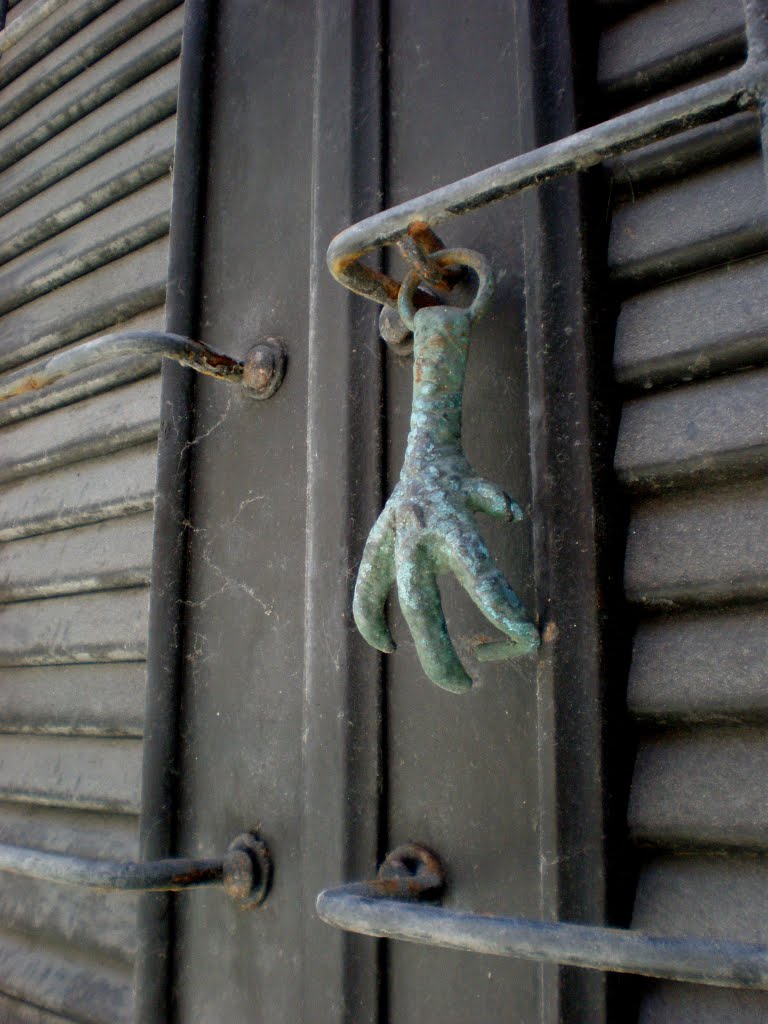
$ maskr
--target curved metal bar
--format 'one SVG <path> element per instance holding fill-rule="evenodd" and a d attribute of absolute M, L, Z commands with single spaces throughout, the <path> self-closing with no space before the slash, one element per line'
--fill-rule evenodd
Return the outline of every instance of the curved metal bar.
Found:
<path fill-rule="evenodd" d="M 170 359 L 204 374 L 228 381 L 243 381 L 244 364 L 240 361 L 214 351 L 203 344 L 182 336 L 158 331 L 129 331 L 102 336 L 57 353 L 6 375 L 0 384 L 0 401 L 47 387 L 63 378 L 108 359 L 128 356 L 147 357 L 155 355 Z"/>
<path fill-rule="evenodd" d="M 77 857 L 2 844 L 0 848 L 0 870 L 50 882 L 111 890 L 140 891 L 179 891 L 186 888 L 215 884 L 223 884 L 224 858 L 202 859 L 175 858 L 148 862 L 125 862 Z"/>
<path fill-rule="evenodd" d="M 472 914 L 370 894 L 368 886 L 349 885 L 322 892 L 317 898 L 317 912 L 324 922 L 355 933 L 477 953 L 555 963 L 603 971 L 628 973 L 715 986 L 768 990 L 768 947 L 725 940 L 657 936 L 622 929 Z"/>
<path fill-rule="evenodd" d="M 425 898 L 433 898 L 438 888 L 428 866 L 434 855 L 411 844 L 407 862 L 411 867 L 410 884 L 401 868 L 391 882 L 386 860 L 376 881 L 346 885 L 321 892 L 316 901 L 317 914 L 328 924 L 355 933 L 477 953 L 581 967 L 594 970 L 637 974 L 658 978 L 716 986 L 749 989 L 768 989 L 768 947 L 729 940 L 653 935 L 626 929 L 469 913 L 417 902 Z"/>
<path fill-rule="evenodd" d="M 4 844 L 0 844 L 0 871 L 58 884 L 74 885 L 111 891 L 180 891 L 201 886 L 222 885 L 229 896 L 245 906 L 256 906 L 265 900 L 271 879 L 271 861 L 267 847 L 255 833 L 247 832 L 235 838 L 222 858 L 172 858 L 146 862 L 118 861 L 79 857 Z"/>
<path fill-rule="evenodd" d="M 745 109 L 757 106 L 767 75 L 765 62 L 750 59 L 744 66 L 712 81 L 692 87 L 510 159 L 369 217 L 345 229 L 331 241 L 327 256 L 328 267 L 337 280 L 352 291 L 390 307 L 396 307 L 399 288 L 398 282 L 362 264 L 360 258 L 380 247 L 396 243 L 414 221 L 433 227 L 452 217 L 464 214 L 527 189 L 594 166 L 607 159 L 621 155 L 653 142 Z"/>

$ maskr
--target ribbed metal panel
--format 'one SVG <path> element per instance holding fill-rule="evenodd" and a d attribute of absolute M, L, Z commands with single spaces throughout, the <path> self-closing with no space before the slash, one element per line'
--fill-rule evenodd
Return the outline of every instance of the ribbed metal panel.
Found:
<path fill-rule="evenodd" d="M 161 16 L 178 5 L 178 0 L 121 0 L 117 4 L 112 0 L 68 0 L 49 18 L 44 21 L 5 55 L 0 73 L 0 86 L 5 94 L 0 125 L 6 124 L 79 74 L 85 67 L 102 59 Z"/>
<path fill-rule="evenodd" d="M 17 736 L 7 734 L 0 737 L 0 793 L 5 800 L 111 813 L 137 814 L 139 810 L 141 741 L 137 739 L 106 739 L 85 737 Z"/>
<path fill-rule="evenodd" d="M 0 704 L 3 709 L 1 731 L 15 733 L 141 737 L 143 727 L 145 675 L 143 662 L 129 662 L 4 668 L 0 670 Z"/>
<path fill-rule="evenodd" d="M 616 181 L 608 260 L 618 306 L 614 364 L 625 397 L 614 464 L 630 505 L 624 586 L 636 623 L 627 696 L 639 728 L 639 745 L 630 794 L 628 828 L 643 853 L 632 925 L 656 933 L 718 936 L 765 942 L 768 829 L 768 673 L 764 649 L 768 622 L 768 371 L 768 307 L 764 299 L 768 277 L 768 201 L 755 117 L 742 115 L 654 146 L 609 167 Z M 744 50 L 743 11 L 740 1 L 674 0 L 652 4 L 613 22 L 600 39 L 600 76 L 607 104 L 627 106 L 740 61 Z M 768 997 L 665 983 L 645 983 L 639 1018 L 642 1024 L 742 1024 L 768 1019 Z"/>
<path fill-rule="evenodd" d="M 18 358 L 20 348 L 26 348 L 30 357 L 64 346 L 69 342 L 104 333 L 104 328 L 127 324 L 136 329 L 153 329 L 161 326 L 163 313 L 156 304 L 163 299 L 168 252 L 167 239 L 161 240 L 112 263 L 0 319 L 0 353 L 6 344 L 5 362 L 12 367 L 25 360 Z M 0 424 L 16 421 L 66 403 L 51 397 L 59 390 L 72 391 L 74 376 L 65 381 L 58 382 L 38 395 L 7 399 L 0 411 Z M 96 379 L 110 375 L 122 363 L 114 362 L 110 367 L 101 364 L 89 371 L 83 391 L 76 397 L 84 397 L 99 390 Z M 154 357 L 143 364 L 144 375 L 159 369 L 159 361 Z M 119 375 L 121 381 L 136 379 L 140 374 L 134 358 L 131 373 Z M 56 320 L 56 300 L 61 302 L 61 318 Z M 111 302 L 104 296 L 113 296 Z"/>
<path fill-rule="evenodd" d="M 96 957 L 80 951 L 71 942 L 57 941 L 46 933 L 45 938 L 8 930 L 0 933 L 0 989 L 20 1001 L 48 1008 L 82 1024 L 129 1024 L 132 1020 L 131 970 L 106 957 Z M 103 1011 L 109 1006 L 108 1014 Z"/>
<path fill-rule="evenodd" d="M 745 52 L 743 6 L 741 0 L 668 0 L 651 4 L 605 29 L 600 42 L 598 77 L 603 93 L 615 101 L 634 102 L 660 91 L 738 62 Z"/>
<path fill-rule="evenodd" d="M 0 842 L 15 843 L 47 851 L 81 855 L 91 857 L 136 860 L 138 855 L 138 832 L 136 819 L 130 816 L 104 813 L 93 813 L 69 807 L 64 808 L 51 805 L 25 805 L 4 800 L 0 801 Z"/>
<path fill-rule="evenodd" d="M 8 35 L 13 41 L 6 51 L 0 76 L 0 89 L 19 77 L 26 71 L 38 65 L 50 64 L 50 55 L 60 50 L 71 53 L 73 37 L 112 5 L 115 0 L 71 0 L 67 3 L 59 5 L 52 3 L 45 5 L 38 1 L 19 17 L 16 27 L 7 26 Z M 46 17 L 40 17 L 46 6 L 50 9 Z"/>
<path fill-rule="evenodd" d="M 680 383 L 765 361 L 768 351 L 768 310 L 759 299 L 768 271 L 768 260 L 763 256 L 757 256 L 649 290 L 623 303 L 618 318 L 614 359 L 616 375 L 620 383 L 636 388 L 649 389 L 657 385 Z"/>
<path fill-rule="evenodd" d="M 25 114 L 16 113 L 14 105 L 6 114 L 4 106 L 0 119 L 7 124 L 0 134 L 0 168 L 5 169 L 101 107 L 118 98 L 136 84 L 178 57 L 180 43 L 181 8 L 177 8 L 145 28 L 111 54 L 107 67 L 97 62 L 35 104 Z M 113 133 L 120 118 L 113 118 Z M 168 99 L 174 108 L 176 94 Z M 123 109 L 123 103 L 110 109 Z"/>
<path fill-rule="evenodd" d="M 630 827 L 638 841 L 664 847 L 765 850 L 768 845 L 768 737 L 764 728 L 738 726 L 731 728 L 701 725 L 694 730 L 667 729 L 649 735 L 641 744 L 635 769 L 630 807 Z M 723 915 L 730 916 L 727 907 L 722 907 Z"/>
<path fill-rule="evenodd" d="M 37 393 L 7 400 L 0 413 L 0 841 L 83 856 L 136 858 L 145 691 L 148 601 L 159 407 L 158 360 L 118 359 Z M 169 215 L 182 13 L 178 0 L 65 0 L 35 25 L 39 0 L 20 0 L 9 9 L 8 32 L 30 20 L 0 61 L 0 368 L 6 370 L 122 325 L 142 329 L 164 327 Z M 132 973 L 137 940 L 134 898 L 53 886 L 0 872 L 0 1020 L 18 1024 L 127 1024 L 133 1017 Z"/>
<path fill-rule="evenodd" d="M 91 525 L 7 544 L 0 552 L 0 600 L 7 602 L 77 593 L 149 585 L 149 557 L 152 534 L 152 513 L 101 521 Z"/>
<path fill-rule="evenodd" d="M 741 160 L 710 168 L 697 175 L 669 182 L 634 200 L 623 204 L 615 211 L 609 251 L 609 262 L 614 278 L 630 287 L 646 287 L 651 284 L 762 251 L 768 243 L 768 202 L 766 198 L 762 162 L 758 154 Z"/>
<path fill-rule="evenodd" d="M 2 1019 L 10 1024 L 78 1024 L 70 1017 L 66 1017 L 59 1014 L 50 1013 L 32 1005 L 12 998 L 5 995 L 0 995 L 0 1012 Z"/>
<path fill-rule="evenodd" d="M 29 10 L 36 2 L 36 0 L 8 0 L 7 4 L 6 27 L 12 24 L 22 14 Z"/>
<path fill-rule="evenodd" d="M 625 568 L 626 591 L 631 602 L 650 608 L 680 608 L 701 604 L 720 606 L 727 603 L 768 600 L 768 481 L 714 487 L 708 486 L 706 490 L 659 497 L 633 503 Z"/>
<path fill-rule="evenodd" d="M 6 213 L 97 157 L 171 115 L 175 108 L 175 84 L 179 74 L 175 61 L 160 68 L 146 79 L 136 83 L 108 103 L 70 125 L 61 133 L 5 169 L 0 177 L 0 212 Z"/>
<path fill-rule="evenodd" d="M 4 483 L 144 443 L 153 441 L 157 436 L 159 421 L 160 381 L 156 374 L 42 416 L 28 419 L 0 430 L 0 482 Z"/>
<path fill-rule="evenodd" d="M 0 263 L 5 264 L 54 235 L 81 221 L 167 173 L 172 161 L 175 127 L 174 118 L 169 118 L 61 181 L 34 199 L 23 204 L 4 217 L 0 231 Z"/>
<path fill-rule="evenodd" d="M 14 875 L 0 873 L 0 883 L 3 893 L 3 927 L 29 934 L 42 932 L 87 950 L 94 950 L 121 961 L 130 968 L 136 947 L 135 901 L 130 895 L 125 899 L 123 894 L 112 894 L 79 889 L 73 892 L 63 887 L 52 889 L 50 883 Z"/>
<path fill-rule="evenodd" d="M 31 252 L 22 254 L 0 269 L 0 314 L 6 313 L 151 242 L 166 235 L 169 227 L 168 197 L 170 193 L 170 179 L 162 178 L 57 235 L 55 247 L 43 244 Z"/>
<path fill-rule="evenodd" d="M 113 456 L 94 459 L 42 475 L 12 482 L 0 488 L 0 540 L 9 540 L 64 529 L 123 515 L 131 515 L 151 508 L 154 494 L 155 445 L 146 445 L 132 449 L 127 449 Z"/>
<path fill-rule="evenodd" d="M 709 722 L 747 722 L 768 720 L 768 663 L 764 657 L 765 638 L 768 633 L 768 608 L 757 606 L 725 611 L 706 611 L 656 617 L 641 622 L 636 631 L 629 684 L 630 709 L 641 719 L 655 724 Z"/>
<path fill-rule="evenodd" d="M 143 660 L 146 655 L 146 636 L 147 594 L 142 589 L 111 591 L 109 598 L 97 593 L 0 605 L 0 666 L 43 665 L 131 661 Z"/>
<path fill-rule="evenodd" d="M 768 465 L 768 371 L 763 367 L 669 390 L 662 390 L 643 398 L 631 399 L 625 403 L 615 460 L 616 469 L 623 483 L 634 491 L 657 491 L 662 488 L 702 481 L 726 480 L 742 474 L 751 475 Z M 741 295 L 745 306 L 750 302 L 750 295 Z"/>

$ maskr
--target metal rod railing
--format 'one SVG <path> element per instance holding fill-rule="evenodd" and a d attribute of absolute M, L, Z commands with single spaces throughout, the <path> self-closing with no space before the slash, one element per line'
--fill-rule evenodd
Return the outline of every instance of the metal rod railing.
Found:
<path fill-rule="evenodd" d="M 103 336 L 56 353 L 5 375 L 0 382 L 0 401 L 24 395 L 30 395 L 78 372 L 108 360 L 131 356 L 145 359 L 154 356 L 170 359 L 203 374 L 228 382 L 239 383 L 257 398 L 271 397 L 282 379 L 285 361 L 284 349 L 276 339 L 268 339 L 252 348 L 244 362 L 217 352 L 200 342 L 175 334 L 159 331 L 127 331 Z"/>
<path fill-rule="evenodd" d="M 372 936 L 491 955 L 554 963 L 604 971 L 628 973 L 715 986 L 749 989 L 768 989 L 768 947 L 725 939 L 650 935 L 640 931 L 572 923 L 554 922 L 469 913 L 417 902 L 439 893 L 444 879 L 434 855 L 412 843 L 389 854 L 376 881 L 346 885 L 322 892 L 317 899 L 317 911 L 322 920 L 343 930 Z"/>
<path fill-rule="evenodd" d="M 86 858 L 4 844 L 0 844 L 0 871 L 55 883 L 118 891 L 179 891 L 202 886 L 221 885 L 229 896 L 245 906 L 256 906 L 265 900 L 271 876 L 271 863 L 267 847 L 257 835 L 249 832 L 238 836 L 230 845 L 225 855 L 218 858 L 174 858 L 145 862 L 117 861 Z"/>

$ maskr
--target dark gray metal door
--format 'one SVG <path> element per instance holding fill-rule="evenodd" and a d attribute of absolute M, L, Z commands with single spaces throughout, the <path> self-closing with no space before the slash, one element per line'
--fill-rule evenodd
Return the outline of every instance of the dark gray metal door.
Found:
<path fill-rule="evenodd" d="M 437 689 L 424 675 L 394 601 L 390 614 L 400 649 L 386 658 L 366 646 L 351 622 L 351 594 L 364 540 L 400 471 L 410 410 L 412 362 L 388 352 L 378 335 L 377 307 L 342 290 L 325 268 L 325 252 L 332 235 L 363 216 L 521 151 L 574 127 L 569 78 L 560 74 L 561 100 L 549 122 L 541 116 L 543 78 L 533 65 L 535 47 L 568 66 L 570 45 L 564 13 L 554 6 L 540 25 L 525 4 L 485 3 L 468 8 L 413 2 L 264 5 L 221 0 L 199 49 L 205 112 L 200 254 L 186 269 L 200 274 L 197 309 L 186 303 L 186 329 L 214 347 L 241 356 L 261 337 L 279 335 L 289 348 L 289 369 L 280 392 L 263 405 L 202 378 L 194 382 L 190 436 L 179 438 L 172 386 L 180 371 L 165 372 L 166 473 L 161 478 L 159 555 L 187 572 L 180 589 L 156 586 L 153 644 L 171 644 L 159 671 L 176 671 L 179 698 L 174 825 L 165 852 L 192 854 L 213 849 L 244 828 L 258 825 L 275 858 L 274 888 L 263 911 L 244 913 L 205 891 L 185 893 L 171 913 L 155 904 L 154 935 L 143 968 L 145 1012 L 186 1022 L 555 1021 L 572 1005 L 589 1005 L 590 1021 L 602 1019 L 601 981 L 531 964 L 349 937 L 324 925 L 313 912 L 316 894 L 327 886 L 371 875 L 388 849 L 410 839 L 437 850 L 450 872 L 447 905 L 539 917 L 601 920 L 602 868 L 595 624 L 591 606 L 559 585 L 576 571 L 591 594 L 593 572 L 589 453 L 554 471 L 562 440 L 548 410 L 554 374 L 567 410 L 583 413 L 576 439 L 588 430 L 576 364 L 585 329 L 572 314 L 581 284 L 577 243 L 564 281 L 568 318 L 550 301 L 543 315 L 532 270 L 554 260 L 555 224 L 543 222 L 538 200 L 464 217 L 445 232 L 445 243 L 478 249 L 493 262 L 499 281 L 494 307 L 474 340 L 467 385 L 464 442 L 472 465 L 513 494 L 528 514 L 523 524 L 481 524 L 493 553 L 545 633 L 539 656 L 475 667 L 476 687 L 463 696 Z M 450 629 L 465 654 L 488 625 L 458 587 L 447 580 L 443 593 Z M 537 516 L 558 486 L 569 490 L 567 525 Z M 559 226 L 578 223 L 578 193 L 569 184 L 557 192 Z M 156 951 L 159 919 L 171 944 L 163 988 Z M 567 328 L 571 366 L 547 340 L 560 325 Z M 163 546 L 163 524 L 183 527 L 183 542 Z M 153 768 L 145 772 L 145 799 L 158 804 Z M 545 455 L 536 479 L 529 472 L 531 446 Z M 177 634 L 160 628 L 165 600 L 166 625 L 182 609 Z M 167 504 L 187 471 L 188 497 Z M 530 353 L 526 342 L 526 284 L 529 292 Z M 578 732 L 578 742 L 560 746 L 559 735 Z M 144 855 L 162 853 L 149 836 Z"/>

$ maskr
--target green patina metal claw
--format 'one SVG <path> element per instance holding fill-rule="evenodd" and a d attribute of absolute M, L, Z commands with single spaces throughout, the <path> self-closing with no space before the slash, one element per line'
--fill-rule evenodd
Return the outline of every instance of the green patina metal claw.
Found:
<path fill-rule="evenodd" d="M 396 649 L 385 618 L 385 603 L 392 584 L 396 581 L 401 608 L 413 636 L 424 672 L 438 685 L 454 692 L 467 691 L 472 685 L 448 634 L 436 577 L 451 571 L 490 622 L 509 638 L 503 645 L 507 657 L 528 653 L 539 646 L 539 632 L 491 556 L 478 531 L 474 512 L 514 521 L 523 518 L 522 509 L 499 486 L 478 476 L 469 465 L 461 444 L 463 386 L 472 324 L 485 312 L 493 293 L 493 275 L 487 260 L 472 250 L 450 249 L 431 256 L 440 267 L 469 266 L 479 275 L 479 290 L 469 309 L 435 306 L 413 311 L 413 296 L 420 277 L 413 270 L 402 283 L 399 300 L 400 316 L 414 334 L 414 387 L 410 429 L 401 477 L 368 537 L 354 593 L 353 612 L 358 629 L 369 644 L 388 654 Z"/>

